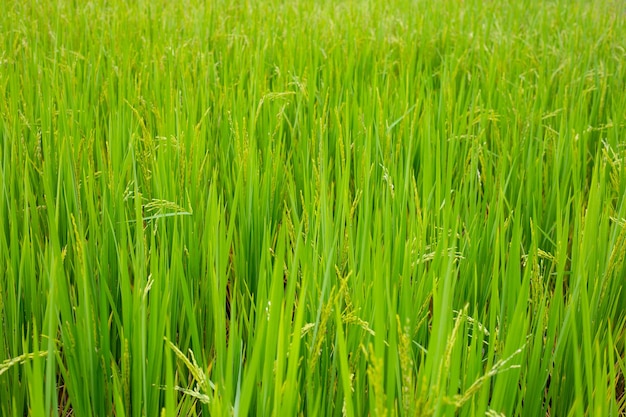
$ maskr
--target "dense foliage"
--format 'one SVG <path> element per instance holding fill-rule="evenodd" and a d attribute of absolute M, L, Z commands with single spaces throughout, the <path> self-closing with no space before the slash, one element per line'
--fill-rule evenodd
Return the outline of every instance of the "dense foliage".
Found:
<path fill-rule="evenodd" d="M 624 414 L 626 230 L 626 4 L 622 1 L 439 0 L 245 1 L 4 0 L 0 17 L 0 415 L 7 416 L 347 415 L 594 416 Z"/>

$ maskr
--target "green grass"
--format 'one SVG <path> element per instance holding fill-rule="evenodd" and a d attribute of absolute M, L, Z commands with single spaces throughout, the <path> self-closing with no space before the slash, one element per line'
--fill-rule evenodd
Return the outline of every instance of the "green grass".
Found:
<path fill-rule="evenodd" d="M 31 1 L 6 0 L 0 24 L 0 416 L 124 416 L 293 415 L 366 416 L 625 416 L 626 257 L 626 6 L 620 0 L 492 1 L 475 0 L 305 1 Z"/>

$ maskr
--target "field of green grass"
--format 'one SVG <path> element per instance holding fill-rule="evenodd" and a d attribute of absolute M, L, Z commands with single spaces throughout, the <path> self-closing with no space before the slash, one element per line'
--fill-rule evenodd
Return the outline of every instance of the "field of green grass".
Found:
<path fill-rule="evenodd" d="M 0 17 L 0 416 L 8 416 L 524 416 L 625 416 L 624 389 L 626 366 L 626 5 L 622 0 L 357 0 L 329 1 L 4 0 Z"/>

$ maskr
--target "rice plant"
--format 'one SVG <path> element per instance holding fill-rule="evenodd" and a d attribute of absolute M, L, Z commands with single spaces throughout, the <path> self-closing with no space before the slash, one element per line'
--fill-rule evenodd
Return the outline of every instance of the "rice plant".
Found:
<path fill-rule="evenodd" d="M 55 0 L 50 2 L 4 0 L 0 18 L 0 415 L 5 416 L 581 416 L 625 416 L 626 330 L 626 4 L 618 0 L 485 1 L 481 0 L 198 1 Z"/>

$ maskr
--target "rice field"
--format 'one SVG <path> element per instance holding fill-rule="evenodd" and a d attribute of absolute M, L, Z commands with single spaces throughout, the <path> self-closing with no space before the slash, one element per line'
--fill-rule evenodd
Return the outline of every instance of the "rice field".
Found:
<path fill-rule="evenodd" d="M 4 0 L 0 18 L 0 416 L 40 416 L 625 416 L 626 352 L 626 3 L 618 0 L 398 0 L 138 1 Z"/>

